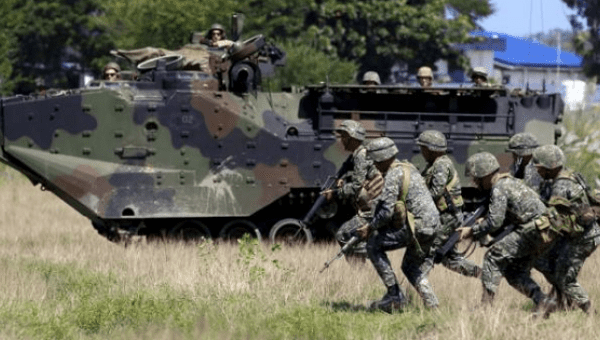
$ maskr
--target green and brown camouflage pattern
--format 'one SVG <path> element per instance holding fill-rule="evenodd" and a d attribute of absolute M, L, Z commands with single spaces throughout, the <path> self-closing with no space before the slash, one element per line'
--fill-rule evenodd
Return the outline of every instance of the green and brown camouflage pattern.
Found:
<path fill-rule="evenodd" d="M 414 139 L 423 131 L 434 129 L 442 132 L 448 140 L 448 153 L 462 175 L 466 158 L 482 149 L 496 155 L 502 167 L 507 168 L 513 159 L 505 150 L 509 137 L 518 132 L 527 131 L 534 133 L 542 144 L 553 143 L 556 124 L 560 121 L 563 105 L 559 94 L 544 94 L 525 97 L 511 97 L 506 90 L 484 89 L 439 88 L 445 95 L 432 94 L 415 87 L 367 87 L 359 85 L 310 85 L 302 93 L 253 91 L 238 93 L 229 91 L 227 70 L 221 65 L 213 65 L 213 72 L 152 70 L 137 81 L 93 82 L 86 87 L 52 96 L 2 98 L 0 109 L 2 161 L 25 174 L 35 183 L 39 183 L 97 224 L 112 225 L 141 235 L 168 229 L 190 219 L 207 226 L 213 236 L 217 236 L 224 225 L 240 220 L 266 236 L 274 223 L 287 217 L 298 218 L 307 212 L 327 177 L 334 174 L 347 155 L 333 133 L 345 119 L 359 120 L 366 129 L 367 139 L 386 136 L 394 140 L 399 150 L 398 158 L 424 164 Z"/>

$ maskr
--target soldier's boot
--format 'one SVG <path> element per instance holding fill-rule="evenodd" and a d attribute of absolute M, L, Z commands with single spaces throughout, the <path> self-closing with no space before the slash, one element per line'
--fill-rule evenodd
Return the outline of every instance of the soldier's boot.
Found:
<path fill-rule="evenodd" d="M 550 315 L 550 314 L 558 310 L 558 305 L 554 299 L 547 296 L 541 291 L 542 290 L 538 288 L 533 291 L 531 296 L 536 306 L 534 309 L 533 314 L 534 318 L 541 316 L 546 320 Z"/>
<path fill-rule="evenodd" d="M 405 307 L 407 303 L 407 301 L 404 295 L 401 291 L 398 284 L 388 287 L 388 292 L 381 298 L 383 299 L 373 302 L 369 307 L 369 309 L 374 310 L 381 310 L 391 314 L 395 311 L 399 311 Z"/>
<path fill-rule="evenodd" d="M 579 308 L 585 313 L 588 315 L 592 315 L 597 313 L 595 309 L 592 308 L 591 300 L 590 302 L 589 300 L 585 302 L 580 304 L 579 303 Z"/>
<path fill-rule="evenodd" d="M 495 295 L 495 293 L 484 288 L 482 296 L 481 302 L 483 306 L 491 306 L 493 302 Z"/>

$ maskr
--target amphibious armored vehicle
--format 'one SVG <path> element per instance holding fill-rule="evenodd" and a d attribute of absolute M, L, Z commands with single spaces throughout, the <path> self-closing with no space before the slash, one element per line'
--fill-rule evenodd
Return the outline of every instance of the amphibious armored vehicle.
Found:
<path fill-rule="evenodd" d="M 335 202 L 320 208 L 309 221 L 303 221 L 328 177 L 334 174 L 347 156 L 333 131 L 345 119 L 359 120 L 366 127 L 368 138 L 387 136 L 396 141 L 400 151 L 399 157 L 423 163 L 414 140 L 424 129 L 437 129 L 448 138 L 450 155 L 459 165 L 459 173 L 468 156 L 483 149 L 498 155 L 505 168 L 513 160 L 505 151 L 508 138 L 516 132 L 532 131 L 542 143 L 554 143 L 564 104 L 559 94 L 532 94 L 514 97 L 504 88 L 437 87 L 429 90 L 408 86 L 386 86 L 334 85 L 325 83 L 307 86 L 300 91 L 272 92 L 261 91 L 257 52 L 264 45 L 261 37 L 255 37 L 237 48 L 237 56 L 211 54 L 209 71 L 180 70 L 179 56 L 164 56 L 139 64 L 140 80 L 94 81 L 85 87 L 52 95 L 4 98 L 0 104 L 0 160 L 26 175 L 33 182 L 52 192 L 90 220 L 99 233 L 116 242 L 132 235 L 171 237 L 195 240 L 207 238 L 237 238 L 247 232 L 258 238 L 289 238 L 305 240 L 327 237 L 353 212 L 345 202 Z M 464 194 L 467 199 L 475 193 L 465 180 Z"/>

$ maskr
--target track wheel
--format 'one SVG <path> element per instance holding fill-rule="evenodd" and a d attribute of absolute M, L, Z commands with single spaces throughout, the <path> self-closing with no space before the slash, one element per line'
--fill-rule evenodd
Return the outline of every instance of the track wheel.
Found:
<path fill-rule="evenodd" d="M 179 223 L 168 232 L 168 237 L 174 240 L 187 242 L 194 243 L 199 243 L 204 242 L 211 239 L 211 234 L 209 229 L 201 222 L 194 220 L 187 220 Z"/>
<path fill-rule="evenodd" d="M 260 243 L 261 239 L 262 241 L 261 234 L 256 225 L 252 222 L 248 220 L 234 220 L 226 223 L 220 233 L 221 239 L 226 240 L 236 240 L 242 238 L 245 234 L 249 234 L 252 237 L 257 238 Z"/>
<path fill-rule="evenodd" d="M 309 229 L 305 227 L 303 223 L 299 220 L 291 218 L 287 218 L 279 221 L 271 228 L 269 235 L 270 241 L 273 243 L 283 243 L 289 245 L 296 245 L 312 243 L 313 239 L 312 235 Z"/>

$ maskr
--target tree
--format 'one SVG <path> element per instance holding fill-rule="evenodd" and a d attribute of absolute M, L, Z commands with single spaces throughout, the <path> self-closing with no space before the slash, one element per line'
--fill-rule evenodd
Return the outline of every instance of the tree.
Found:
<path fill-rule="evenodd" d="M 587 34 L 576 36 L 575 43 L 579 53 L 584 57 L 584 71 L 588 77 L 596 77 L 596 81 L 600 81 L 600 1 L 596 0 L 563 0 L 570 8 L 576 10 L 578 16 L 584 19 L 588 29 Z M 571 16 L 571 23 L 574 29 L 579 30 L 583 28 L 583 25 L 576 16 Z"/>

